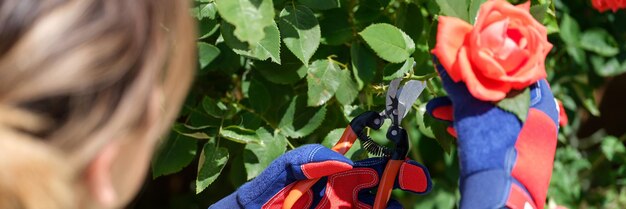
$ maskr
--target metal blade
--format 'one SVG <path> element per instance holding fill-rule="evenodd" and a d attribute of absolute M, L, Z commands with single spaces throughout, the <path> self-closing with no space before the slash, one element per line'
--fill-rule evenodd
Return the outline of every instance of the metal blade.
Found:
<path fill-rule="evenodd" d="M 408 113 L 410 109 L 420 95 L 426 87 L 426 83 L 423 81 L 413 80 L 406 82 L 404 86 L 398 90 L 397 94 L 399 98 L 398 99 L 399 104 L 398 107 L 398 111 L 399 119 L 402 120 Z"/>
<path fill-rule="evenodd" d="M 389 85 L 387 92 L 386 101 L 385 113 L 388 117 L 392 118 L 393 115 L 397 115 L 398 115 L 397 111 L 395 114 L 394 113 L 393 111 L 397 108 L 394 103 L 394 99 L 397 102 L 398 89 L 401 82 L 402 78 L 398 78 L 393 80 L 392 80 Z"/>

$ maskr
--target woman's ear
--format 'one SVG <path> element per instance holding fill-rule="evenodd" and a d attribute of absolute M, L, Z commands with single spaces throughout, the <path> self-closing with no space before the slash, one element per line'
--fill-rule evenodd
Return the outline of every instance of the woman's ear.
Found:
<path fill-rule="evenodd" d="M 112 176 L 112 166 L 118 153 L 120 143 L 114 140 L 103 147 L 90 164 L 85 171 L 86 179 L 85 185 L 90 193 L 92 199 L 101 205 L 107 207 L 113 207 L 116 203 L 118 198 L 119 198 L 114 186 Z"/>

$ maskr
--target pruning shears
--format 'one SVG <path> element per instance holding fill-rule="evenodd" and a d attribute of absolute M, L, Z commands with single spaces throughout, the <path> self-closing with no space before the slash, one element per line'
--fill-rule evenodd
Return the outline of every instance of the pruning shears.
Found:
<path fill-rule="evenodd" d="M 409 150 L 409 141 L 407 131 L 400 125 L 403 119 L 426 86 L 423 81 L 409 80 L 401 87 L 402 78 L 398 78 L 391 81 L 387 91 L 385 108 L 382 112 L 367 111 L 355 117 L 345 129 L 340 139 L 331 149 L 344 155 L 352 146 L 357 138 L 361 141 L 363 148 L 376 155 L 380 155 L 391 158 L 386 166 L 377 191 L 373 209 L 380 209 L 385 208 L 389 199 L 400 167 L 406 158 Z M 297 182 L 292 188 L 285 200 L 283 205 L 283 209 L 288 209 L 292 207 L 300 197 L 314 185 L 320 179 L 310 179 Z M 376 130 L 380 129 L 385 119 L 390 119 L 392 123 L 387 131 L 386 138 L 396 144 L 394 148 L 385 147 L 374 142 L 367 134 L 365 130 L 366 127 Z"/>

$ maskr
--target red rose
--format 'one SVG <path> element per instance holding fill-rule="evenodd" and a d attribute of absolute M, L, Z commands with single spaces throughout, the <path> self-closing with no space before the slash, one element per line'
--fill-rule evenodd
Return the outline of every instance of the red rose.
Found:
<path fill-rule="evenodd" d="M 514 89 L 523 89 L 541 79 L 546 77 L 544 62 L 547 54 L 553 46 L 547 41 L 547 32 L 544 26 L 533 18 L 529 12 L 530 2 L 515 6 L 504 0 L 492 0 L 486 2 L 481 6 L 474 26 L 458 18 L 441 16 L 439 20 L 437 42 L 433 52 L 437 57 L 450 76 L 455 82 L 464 81 L 473 96 L 484 101 L 498 101 L 504 98 L 508 92 Z"/>
<path fill-rule="evenodd" d="M 592 4 L 594 8 L 600 12 L 603 12 L 610 9 L 614 12 L 618 11 L 617 10 L 626 8 L 626 0 L 592 0 Z"/>

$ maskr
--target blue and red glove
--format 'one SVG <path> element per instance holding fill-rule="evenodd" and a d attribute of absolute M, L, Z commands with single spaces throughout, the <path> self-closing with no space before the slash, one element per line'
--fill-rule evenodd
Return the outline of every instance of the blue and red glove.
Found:
<path fill-rule="evenodd" d="M 488 208 L 501 208 L 505 207 L 522 209 L 533 208 L 543 208 L 552 172 L 558 129 L 558 108 L 547 81 L 541 80 L 529 87 L 531 91 L 530 106 L 526 120 L 523 124 L 515 115 L 496 106 L 492 103 L 479 100 L 472 96 L 463 82 L 454 82 L 443 67 L 436 59 L 434 62 L 448 96 L 434 99 L 427 104 L 427 110 L 433 117 L 443 120 L 450 121 L 453 126 L 447 129 L 449 133 L 458 138 L 457 142 L 460 166 L 460 186 L 461 198 L 460 207 L 469 209 Z"/>
<path fill-rule="evenodd" d="M 286 153 L 272 162 L 269 167 L 254 179 L 240 187 L 237 191 L 208 208 L 215 209 L 230 208 L 281 209 L 283 202 L 291 188 L 297 180 L 309 179 L 322 177 L 322 179 L 300 198 L 293 208 L 314 208 L 318 209 L 337 208 L 370 208 L 374 201 L 374 195 L 369 191 L 377 186 L 381 175 L 387 162 L 386 158 L 372 158 L 361 161 L 353 162 L 341 155 L 321 145 L 305 145 Z M 402 166 L 395 186 L 400 189 L 419 194 L 423 194 L 429 192 L 432 185 L 428 171 L 425 167 L 415 161 L 407 160 Z M 387 208 L 401 208 L 400 204 L 396 201 L 390 200 Z"/>

